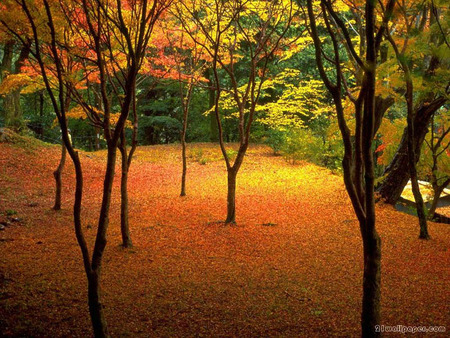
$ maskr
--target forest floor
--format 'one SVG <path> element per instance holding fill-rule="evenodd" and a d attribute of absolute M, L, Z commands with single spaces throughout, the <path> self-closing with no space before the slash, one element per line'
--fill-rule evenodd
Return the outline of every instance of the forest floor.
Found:
<path fill-rule="evenodd" d="M 203 337 L 263 337 L 274 336 L 297 337 L 359 336 L 362 287 L 362 246 L 358 225 L 340 177 L 325 169 L 306 163 L 292 166 L 263 146 L 251 146 L 238 177 L 237 204 L 237 225 L 231 226 L 218 222 L 226 217 L 226 171 L 216 145 L 190 144 L 186 198 L 178 197 L 181 169 L 179 145 L 139 147 L 131 167 L 129 182 L 131 236 L 135 247 L 126 250 L 120 246 L 118 181 L 121 175 L 116 175 L 108 236 L 101 280 L 106 319 L 113 337 Z M 0 232 L 0 336 L 85 337 L 92 333 L 87 304 L 87 284 L 72 222 L 74 171 L 69 157 L 64 172 L 63 207 L 62 211 L 53 211 L 54 182 L 52 174 L 59 161 L 60 147 L 33 142 L 0 143 L 0 221 L 6 220 L 8 214 L 17 220 Z M 396 211 L 391 206 L 379 204 L 377 208 L 377 226 L 382 239 L 382 325 L 445 326 L 450 330 L 450 294 L 448 290 L 450 258 L 450 228 L 448 224 L 429 223 L 430 241 L 418 240 L 418 223 L 416 218 Z M 105 152 L 82 153 L 81 157 L 85 177 L 82 217 L 84 230 L 92 250 L 101 199 Z"/>

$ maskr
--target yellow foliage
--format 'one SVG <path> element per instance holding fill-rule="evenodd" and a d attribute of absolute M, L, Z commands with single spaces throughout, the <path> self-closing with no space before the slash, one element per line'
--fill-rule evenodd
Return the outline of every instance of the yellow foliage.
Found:
<path fill-rule="evenodd" d="M 21 73 L 17 74 L 10 74 L 1 82 L 0 87 L 0 95 L 4 95 L 20 89 L 21 94 L 26 94 L 33 93 L 40 90 L 44 89 L 44 87 L 41 76 L 31 77 L 26 74 Z"/>

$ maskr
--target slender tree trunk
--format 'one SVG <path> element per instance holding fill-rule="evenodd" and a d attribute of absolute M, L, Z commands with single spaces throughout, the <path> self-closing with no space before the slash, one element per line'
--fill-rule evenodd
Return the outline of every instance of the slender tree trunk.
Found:
<path fill-rule="evenodd" d="M 433 199 L 428 214 L 428 219 L 432 221 L 435 215 L 438 202 L 441 195 L 443 191 L 450 183 L 450 178 L 449 178 L 441 185 L 433 184 Z"/>
<path fill-rule="evenodd" d="M 419 220 L 420 231 L 419 238 L 422 239 L 430 239 L 429 232 L 428 234 L 427 220 L 425 212 L 424 202 L 420 190 L 417 177 L 417 172 L 415 166 L 415 162 L 412 169 L 410 166 L 411 183 L 412 189 L 416 204 L 417 215 Z"/>
<path fill-rule="evenodd" d="M 88 284 L 88 299 L 90 314 L 94 332 L 96 338 L 101 337 L 101 338 L 109 336 L 107 325 L 103 310 L 103 306 L 101 301 L 100 284 L 101 271 L 102 263 L 102 259 L 107 242 L 106 234 L 109 223 L 109 215 L 111 200 L 112 190 L 115 172 L 115 166 L 117 154 L 117 146 L 110 141 L 108 141 L 107 163 L 103 186 L 103 193 L 102 202 L 99 219 L 96 238 L 90 268 L 87 272 Z"/>
<path fill-rule="evenodd" d="M 109 336 L 107 325 L 103 310 L 103 305 L 101 301 L 100 293 L 99 276 L 96 271 L 92 271 L 90 275 L 88 275 L 88 289 L 89 309 L 95 338 L 104 338 Z"/>
<path fill-rule="evenodd" d="M 128 163 L 128 156 L 126 146 L 124 132 L 120 142 L 119 149 L 121 154 L 122 164 L 121 187 L 121 228 L 122 242 L 122 246 L 126 248 L 132 247 L 132 243 L 129 229 L 128 196 L 127 187 L 129 167 Z"/>
<path fill-rule="evenodd" d="M 237 171 L 232 168 L 231 167 L 228 171 L 228 180 L 227 203 L 227 217 L 225 223 L 235 223 L 236 221 L 236 206 L 235 202 L 236 198 L 236 185 Z"/>
<path fill-rule="evenodd" d="M 430 237 L 428 233 L 427 222 L 424 203 L 418 184 L 418 178 L 416 165 L 418 156 L 416 156 L 415 149 L 414 111 L 413 108 L 413 85 L 409 67 L 399 56 L 400 56 L 397 49 L 395 49 L 397 53 L 405 73 L 406 89 L 407 116 L 408 162 L 412 189 L 416 204 L 417 215 L 419 220 L 420 232 L 419 239 L 429 239 Z"/>
<path fill-rule="evenodd" d="M 210 113 L 212 114 L 208 115 L 210 116 L 210 142 L 218 142 L 219 140 L 219 130 L 215 114 Z M 209 106 L 207 107 L 211 108 L 214 107 L 216 99 L 216 94 L 215 90 L 212 88 L 208 90 Z M 212 74 L 209 68 L 206 72 L 206 76 L 211 82 L 214 78 Z"/>
<path fill-rule="evenodd" d="M 183 111 L 183 125 L 181 134 L 182 156 L 182 171 L 181 186 L 181 190 L 180 195 L 181 197 L 186 195 L 186 181 L 187 169 L 186 148 L 186 136 L 188 121 L 189 109 L 192 92 L 193 84 L 189 82 L 187 92 L 185 97 L 183 91 L 183 87 L 181 83 L 181 79 L 179 79 L 180 83 L 180 94 L 181 104 Z"/>
<path fill-rule="evenodd" d="M 371 234 L 367 234 L 365 239 L 363 239 L 364 263 L 363 286 L 363 306 L 361 318 L 362 328 L 362 337 L 376 337 L 381 335 L 376 329 L 380 323 L 381 283 L 381 241 L 376 231 Z"/>
<path fill-rule="evenodd" d="M 99 137 L 100 133 L 100 129 L 97 127 L 95 127 L 95 150 L 100 150 L 100 139 Z"/>
<path fill-rule="evenodd" d="M 60 210 L 61 208 L 62 180 L 62 172 L 65 165 L 66 155 L 67 151 L 65 146 L 63 142 L 62 141 L 61 150 L 61 155 L 60 162 L 57 168 L 54 172 L 53 174 L 55 179 L 56 186 L 55 195 L 55 201 L 53 209 L 56 210 Z"/>
<path fill-rule="evenodd" d="M 186 148 L 186 143 L 185 139 L 186 133 L 186 127 L 187 125 L 186 120 L 186 116 L 183 124 L 183 128 L 181 140 L 182 150 L 182 172 L 181 187 L 181 191 L 180 196 L 185 196 L 186 194 L 186 179 L 187 169 Z"/>

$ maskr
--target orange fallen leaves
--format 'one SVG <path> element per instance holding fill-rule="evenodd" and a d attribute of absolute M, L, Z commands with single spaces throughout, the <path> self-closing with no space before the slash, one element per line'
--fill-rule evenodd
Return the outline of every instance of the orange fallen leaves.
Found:
<path fill-rule="evenodd" d="M 215 145 L 199 144 L 188 146 L 199 148 L 209 159 L 205 166 L 191 157 L 188 168 L 187 197 L 178 197 L 181 172 L 179 145 L 139 147 L 130 171 L 129 186 L 131 236 L 135 247 L 129 250 L 120 248 L 118 178 L 115 182 L 108 240 L 105 256 L 102 281 L 106 316 L 112 336 L 323 336 L 327 335 L 354 336 L 359 334 L 362 275 L 362 247 L 357 223 L 340 177 L 333 175 L 327 170 L 307 163 L 293 167 L 263 146 L 251 146 L 238 177 L 237 206 L 237 226 L 229 226 L 216 222 L 224 218 L 226 210 L 226 170 Z M 0 333 L 7 336 L 68 336 L 83 337 L 91 334 L 86 295 L 86 283 L 79 249 L 76 243 L 71 216 L 73 169 L 69 161 L 64 174 L 63 211 L 52 211 L 53 185 L 52 172 L 58 163 L 60 151 L 58 146 L 28 148 L 10 144 L 0 144 L 0 211 L 15 210 L 23 220 L 0 231 Z M 448 295 L 450 232 L 449 225 L 430 223 L 431 242 L 418 241 L 418 226 L 415 218 L 396 212 L 391 206 L 379 205 L 377 209 L 377 225 L 383 241 L 382 276 L 382 323 L 386 325 L 448 325 Z M 100 203 L 104 160 L 104 152 L 81 153 L 85 178 L 85 191 L 82 214 L 88 241 L 93 242 Z"/>

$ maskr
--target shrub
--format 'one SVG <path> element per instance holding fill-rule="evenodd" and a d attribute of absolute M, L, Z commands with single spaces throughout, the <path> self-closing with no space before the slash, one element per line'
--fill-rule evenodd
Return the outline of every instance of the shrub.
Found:
<path fill-rule="evenodd" d="M 323 155 L 326 149 L 324 142 L 320 138 L 316 136 L 309 129 L 300 129 L 296 130 L 290 131 L 286 134 L 285 142 L 281 145 L 281 153 L 286 160 L 291 163 L 294 164 L 299 161 L 303 160 L 322 165 Z"/>
<path fill-rule="evenodd" d="M 280 152 L 286 142 L 286 132 L 278 130 L 272 130 L 274 129 L 267 131 L 267 135 L 264 143 L 268 145 L 273 151 L 274 155 L 280 155 Z"/>

